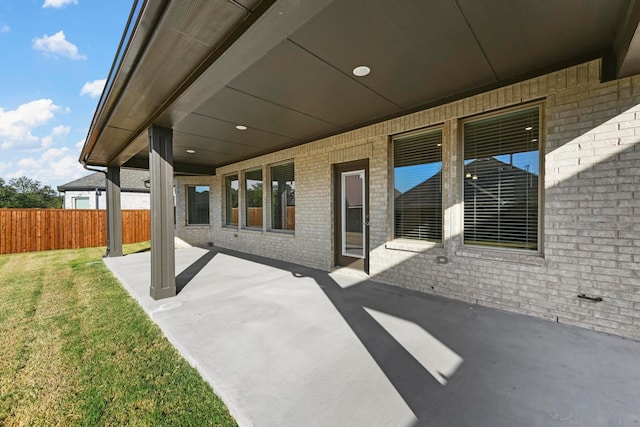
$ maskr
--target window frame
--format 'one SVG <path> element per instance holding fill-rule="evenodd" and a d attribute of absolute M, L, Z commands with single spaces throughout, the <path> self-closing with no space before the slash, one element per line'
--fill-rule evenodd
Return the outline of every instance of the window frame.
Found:
<path fill-rule="evenodd" d="M 443 152 L 446 141 L 445 140 L 446 133 L 444 124 L 441 123 L 436 125 L 397 134 L 391 136 L 389 153 L 391 161 L 390 182 L 390 191 L 389 195 L 390 199 L 390 241 L 395 242 L 403 242 L 412 245 L 441 247 L 444 245 L 445 233 L 445 220 L 444 216 L 445 202 L 445 195 L 444 186 L 446 179 L 445 174 L 446 164 Z M 441 181 L 440 186 L 441 202 L 440 219 L 441 225 L 440 230 L 441 236 L 440 240 L 428 240 L 414 239 L 403 237 L 396 237 L 396 230 L 395 217 L 396 213 L 395 198 L 395 147 L 396 141 L 405 138 L 438 131 L 441 133 L 442 141 L 440 161 L 441 165 Z"/>
<path fill-rule="evenodd" d="M 73 209 L 91 209 L 91 200 L 90 196 L 75 196 L 73 197 L 72 198 L 72 203 Z M 78 200 L 86 201 L 88 206 L 85 208 L 78 208 L 76 205 Z"/>
<path fill-rule="evenodd" d="M 240 209 L 241 203 L 240 194 L 241 190 L 240 186 L 241 182 L 240 178 L 241 174 L 238 172 L 234 172 L 224 175 L 222 181 L 223 192 L 222 190 L 224 203 L 223 204 L 223 227 L 226 228 L 236 229 L 237 230 L 240 226 Z M 232 218 L 229 218 L 229 210 L 234 208 L 229 208 L 228 203 L 229 200 L 227 192 L 227 180 L 231 177 L 235 177 L 238 183 L 237 195 L 237 199 L 238 219 L 237 224 L 232 224 Z"/>
<path fill-rule="evenodd" d="M 457 127 L 458 131 L 458 155 L 456 179 L 458 180 L 458 200 L 460 208 L 460 223 L 458 229 L 461 248 L 472 251 L 495 251 L 505 253 L 510 252 L 523 255 L 544 256 L 544 215 L 545 157 L 546 136 L 545 105 L 544 99 L 534 102 L 518 105 L 459 119 Z M 464 234 L 465 212 L 464 194 L 465 172 L 465 159 L 464 148 L 465 136 L 464 132 L 466 123 L 478 121 L 511 113 L 527 110 L 527 109 L 538 108 L 538 162 L 539 166 L 537 200 L 538 204 L 537 221 L 537 248 L 534 250 L 522 248 L 515 248 L 485 245 L 475 245 L 465 243 Z"/>
<path fill-rule="evenodd" d="M 243 229 L 252 230 L 263 230 L 265 223 L 265 212 L 266 208 L 265 203 L 265 184 L 266 178 L 264 170 L 262 166 L 254 168 L 245 170 L 242 174 L 242 195 L 244 215 L 242 227 Z M 262 219 L 262 225 L 258 226 L 250 226 L 248 223 L 249 218 L 248 211 L 249 207 L 248 202 L 247 173 L 255 172 L 256 171 L 261 171 L 262 191 L 261 197 Z"/>
<path fill-rule="evenodd" d="M 211 186 L 207 184 L 208 185 L 198 184 L 186 184 L 185 187 L 185 193 L 186 195 L 185 200 L 186 204 L 185 209 L 185 225 L 190 227 L 207 226 L 211 226 Z M 189 189 L 198 187 L 207 187 L 209 194 L 207 206 L 207 210 L 208 214 L 206 223 L 190 223 L 189 206 Z"/>
<path fill-rule="evenodd" d="M 268 232 L 292 235 L 295 235 L 295 221 L 293 230 L 276 228 L 273 227 L 273 214 L 274 210 L 273 201 L 273 189 L 272 185 L 273 181 L 273 168 L 276 167 L 283 166 L 291 164 L 293 168 L 294 185 L 296 181 L 295 175 L 296 173 L 295 159 L 292 158 L 278 162 L 269 164 L 266 167 L 268 174 L 265 178 L 265 182 L 268 182 L 268 194 L 265 195 L 268 197 L 268 211 L 266 228 Z"/>

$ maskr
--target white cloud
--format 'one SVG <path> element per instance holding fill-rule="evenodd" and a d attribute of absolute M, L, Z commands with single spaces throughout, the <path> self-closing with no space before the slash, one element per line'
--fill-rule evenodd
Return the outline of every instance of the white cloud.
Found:
<path fill-rule="evenodd" d="M 32 148 L 40 144 L 40 139 L 31 133 L 34 129 L 45 124 L 54 117 L 54 112 L 59 110 L 59 106 L 55 105 L 51 99 L 41 99 L 20 105 L 17 109 L 6 111 L 0 107 L 0 148 L 5 149 L 11 148 L 15 146 L 22 148 Z"/>
<path fill-rule="evenodd" d="M 12 171 L 7 175 L 6 179 L 17 178 L 17 177 L 26 176 L 40 181 L 44 184 L 54 187 L 81 177 L 87 174 L 87 173 L 80 164 L 75 153 L 71 153 L 69 148 L 65 147 L 59 148 L 50 148 L 45 151 L 38 157 L 28 157 L 20 159 L 16 163 L 17 168 Z"/>
<path fill-rule="evenodd" d="M 42 138 L 41 143 L 41 147 L 46 148 L 51 146 L 55 137 L 65 136 L 69 134 L 71 127 L 67 126 L 60 125 L 53 128 L 50 134 Z"/>
<path fill-rule="evenodd" d="M 12 163 L 10 162 L 1 162 L 0 160 L 0 172 L 2 172 L 6 170 L 12 166 Z"/>
<path fill-rule="evenodd" d="M 68 135 L 70 131 L 70 127 L 68 126 L 59 125 L 59 126 L 54 127 L 52 131 L 52 135 L 57 136 L 61 136 Z"/>
<path fill-rule="evenodd" d="M 44 8 L 59 8 L 63 7 L 68 4 L 78 5 L 78 1 L 76 0 L 45 0 L 42 6 Z"/>
<path fill-rule="evenodd" d="M 92 98 L 96 98 L 101 95 L 105 85 L 106 79 L 97 80 L 86 82 L 83 86 L 81 90 L 80 95 L 88 95 Z"/>
<path fill-rule="evenodd" d="M 0 26 L 0 33 L 6 33 L 10 32 L 11 29 L 9 25 L 4 24 Z"/>
<path fill-rule="evenodd" d="M 50 147 L 51 146 L 53 142 L 53 137 L 50 135 L 46 135 L 48 136 L 43 137 L 41 141 L 41 147 L 46 148 Z"/>
<path fill-rule="evenodd" d="M 67 40 L 63 31 L 62 30 L 50 36 L 46 35 L 46 34 L 39 38 L 35 38 L 32 43 L 32 48 L 54 56 L 60 56 L 72 59 L 86 59 L 86 56 L 79 54 L 77 46 Z"/>
<path fill-rule="evenodd" d="M 34 168 L 37 166 L 37 162 L 32 158 L 22 158 L 24 159 L 20 159 L 17 163 L 17 165 L 23 168 Z"/>
<path fill-rule="evenodd" d="M 79 141 L 75 144 L 75 147 L 79 150 L 81 150 L 83 147 L 85 143 L 85 141 L 84 139 Z"/>

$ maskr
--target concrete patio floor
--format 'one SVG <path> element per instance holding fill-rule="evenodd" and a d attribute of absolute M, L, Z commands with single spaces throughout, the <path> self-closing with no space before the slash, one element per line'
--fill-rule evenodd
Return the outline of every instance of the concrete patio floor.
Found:
<path fill-rule="evenodd" d="M 154 302 L 149 296 L 150 253 L 141 253 L 105 260 L 106 264 L 188 361 L 193 364 L 224 401 L 241 426 L 627 426 L 640 425 L 640 342 L 418 293 L 359 279 L 227 250 L 192 248 L 176 250 L 177 297 Z"/>

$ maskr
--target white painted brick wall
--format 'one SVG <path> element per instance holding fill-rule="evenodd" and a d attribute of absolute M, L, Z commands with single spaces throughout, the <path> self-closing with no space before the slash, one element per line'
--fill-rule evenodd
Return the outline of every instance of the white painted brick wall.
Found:
<path fill-rule="evenodd" d="M 329 270 L 333 268 L 333 200 L 331 164 L 366 158 L 370 161 L 371 239 L 371 276 L 374 280 L 488 306 L 640 339 L 640 106 L 640 76 L 604 83 L 599 82 L 600 61 L 594 61 L 523 82 L 286 150 L 220 168 L 212 179 L 211 238 L 216 245 Z M 518 105 L 530 101 L 542 101 L 544 116 L 544 234 L 542 255 L 466 247 L 462 245 L 462 209 L 458 170 L 461 156 L 457 120 L 481 113 Z M 389 159 L 389 135 L 440 124 L 444 129 L 443 159 L 445 240 L 442 245 L 423 246 L 408 250 L 390 249 L 392 204 L 390 176 L 393 167 Z M 296 230 L 294 235 L 269 232 L 266 224 L 262 232 L 223 227 L 223 176 L 274 163 L 288 159 L 295 159 L 296 189 Z M 597 303 L 577 299 L 579 293 L 602 297 L 605 301 Z M 438 255 L 447 255 L 448 264 L 435 263 Z M 178 192 L 179 210 L 184 210 L 183 193 Z"/>
<path fill-rule="evenodd" d="M 143 193 L 121 192 L 121 209 L 125 210 L 132 209 L 150 209 L 150 193 Z M 73 199 L 77 197 L 86 197 L 89 199 L 90 209 L 96 209 L 96 200 L 95 191 L 66 191 L 64 194 L 64 209 L 74 209 Z M 102 190 L 98 200 L 98 209 L 106 209 L 106 192 Z"/>
<path fill-rule="evenodd" d="M 121 192 L 121 209 L 150 209 L 150 193 L 143 193 Z M 103 203 L 102 200 L 100 206 L 106 206 L 106 197 Z"/>

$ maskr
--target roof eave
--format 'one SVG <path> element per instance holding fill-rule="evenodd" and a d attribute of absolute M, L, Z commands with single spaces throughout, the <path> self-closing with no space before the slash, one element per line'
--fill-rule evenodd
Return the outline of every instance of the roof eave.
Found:
<path fill-rule="evenodd" d="M 109 119 L 111 111 L 116 107 L 119 98 L 124 91 L 127 83 L 135 72 L 139 61 L 149 42 L 163 13 L 167 6 L 168 0 L 155 1 L 143 0 L 134 0 L 131 10 L 104 88 L 95 111 L 86 139 L 81 151 L 79 161 L 84 165 L 90 164 L 96 166 L 108 166 L 104 163 L 89 163 L 88 160 L 94 147 Z"/>

